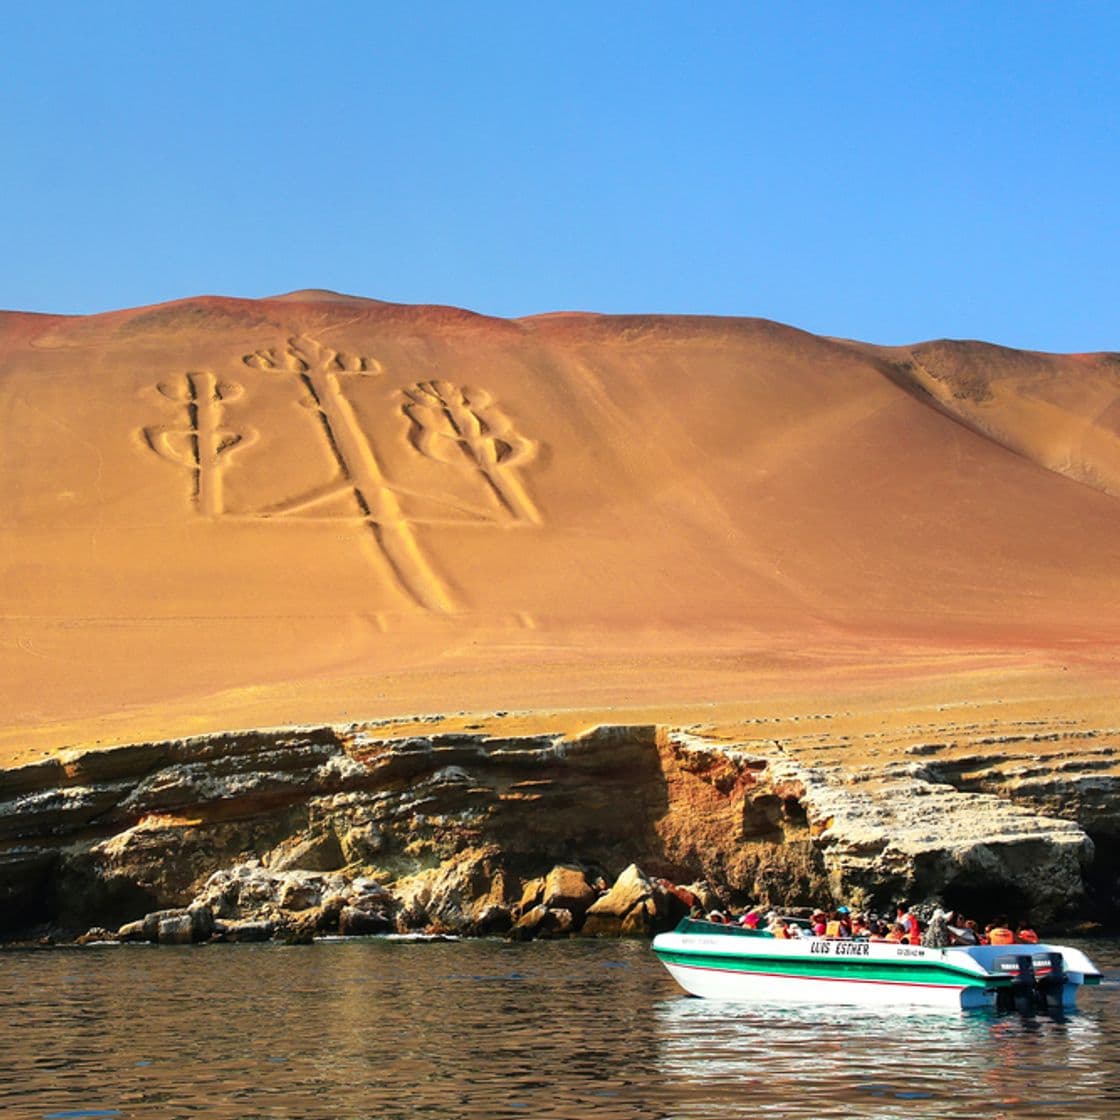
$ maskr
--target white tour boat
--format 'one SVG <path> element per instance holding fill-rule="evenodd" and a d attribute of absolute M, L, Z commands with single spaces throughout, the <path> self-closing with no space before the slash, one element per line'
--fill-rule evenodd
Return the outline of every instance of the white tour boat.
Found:
<path fill-rule="evenodd" d="M 1018 944 L 932 948 L 877 941 L 815 937 L 776 938 L 769 933 L 685 917 L 674 931 L 656 936 L 651 947 L 677 982 L 690 994 L 712 999 L 888 1005 L 907 1004 L 960 1008 L 1044 1006 L 1055 1009 L 1074 1006 L 1078 987 L 1100 983 L 1101 974 L 1081 950 L 1053 944 Z"/>

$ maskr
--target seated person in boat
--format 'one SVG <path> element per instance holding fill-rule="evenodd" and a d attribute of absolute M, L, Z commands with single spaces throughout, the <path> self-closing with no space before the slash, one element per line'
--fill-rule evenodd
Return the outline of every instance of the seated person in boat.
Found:
<path fill-rule="evenodd" d="M 852 937 L 849 908 L 844 905 L 830 912 L 827 922 L 824 937 L 832 939 L 847 939 Z"/>
<path fill-rule="evenodd" d="M 953 912 L 950 916 L 948 927 L 950 935 L 950 945 L 980 945 L 980 938 L 976 922 L 971 919 L 967 920 L 958 912 Z"/>
<path fill-rule="evenodd" d="M 909 909 L 908 904 L 904 901 L 900 901 L 897 906 L 896 923 L 900 924 L 905 928 L 908 945 L 921 945 L 921 928 L 917 917 Z"/>
<path fill-rule="evenodd" d="M 908 926 L 902 922 L 895 922 L 890 924 L 884 937 L 880 938 L 875 938 L 872 940 L 882 940 L 890 943 L 899 944 L 920 944 L 920 937 L 918 941 L 911 941 L 911 935 Z"/>
<path fill-rule="evenodd" d="M 939 908 L 934 911 L 926 930 L 921 939 L 921 944 L 927 947 L 938 948 L 948 947 L 951 942 L 951 936 L 948 925 L 948 914 L 943 910 Z"/>
<path fill-rule="evenodd" d="M 756 908 L 751 908 L 743 913 L 739 920 L 739 924 L 745 928 L 755 930 L 759 928 L 762 916 Z"/>
<path fill-rule="evenodd" d="M 1015 943 L 1015 935 L 1005 917 L 1001 915 L 986 927 L 984 941 L 992 945 L 1009 945 Z"/>

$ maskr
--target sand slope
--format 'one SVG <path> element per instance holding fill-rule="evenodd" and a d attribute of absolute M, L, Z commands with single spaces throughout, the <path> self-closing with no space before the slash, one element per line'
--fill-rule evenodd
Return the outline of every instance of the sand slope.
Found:
<path fill-rule="evenodd" d="M 1120 629 L 1120 357 L 1027 354 L 979 343 L 932 343 L 894 349 L 821 338 L 763 320 L 562 314 L 506 322 L 448 308 L 411 307 L 311 291 L 256 302 L 207 297 L 87 318 L 0 314 L 0 751 L 11 760 L 69 743 L 146 738 L 240 726 L 380 717 L 424 711 L 642 707 L 661 712 L 772 701 L 888 692 L 963 695 L 981 681 L 1020 680 L 1024 696 L 1088 694 L 1116 683 Z"/>

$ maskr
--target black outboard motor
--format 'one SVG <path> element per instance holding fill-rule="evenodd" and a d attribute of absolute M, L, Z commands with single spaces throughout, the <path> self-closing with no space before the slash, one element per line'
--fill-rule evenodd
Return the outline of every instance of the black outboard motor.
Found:
<path fill-rule="evenodd" d="M 1034 1010 L 1037 991 L 1037 982 L 1032 955 L 1017 955 L 1015 959 L 1018 967 L 1017 975 L 1012 984 L 1014 1008 L 1020 1012 L 1027 1013 Z"/>
<path fill-rule="evenodd" d="M 1068 980 L 1062 955 L 1059 951 L 1042 954 L 1010 954 L 999 957 L 995 963 L 999 970 L 1010 977 L 1012 983 L 1000 989 L 997 998 L 997 1008 L 1002 1011 L 1015 1011 L 1028 1014 L 1038 1009 L 1053 1014 L 1062 1012 L 1063 989 Z"/>
<path fill-rule="evenodd" d="M 1043 975 L 1037 977 L 1036 988 L 1039 1001 L 1044 1010 L 1060 1011 L 1063 1005 L 1062 1001 L 1063 989 L 1067 981 L 1063 955 L 1057 952 L 1048 952 L 1049 970 Z"/>

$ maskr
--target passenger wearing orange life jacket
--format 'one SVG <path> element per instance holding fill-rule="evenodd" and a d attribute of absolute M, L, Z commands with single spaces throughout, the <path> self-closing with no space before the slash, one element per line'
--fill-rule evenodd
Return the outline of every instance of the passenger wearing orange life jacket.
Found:
<path fill-rule="evenodd" d="M 897 943 L 902 943 L 907 934 L 906 927 L 902 924 L 897 922 L 892 924 L 885 938 L 886 942 Z"/>
<path fill-rule="evenodd" d="M 1016 940 L 1023 943 L 1034 944 L 1040 943 L 1037 933 L 1030 926 L 1029 922 L 1024 921 L 1019 924 L 1016 934 Z"/>
<path fill-rule="evenodd" d="M 1015 935 L 1009 927 L 1005 917 L 999 916 L 992 925 L 987 928 L 987 934 L 989 945 L 1010 945 L 1015 943 Z"/>
<path fill-rule="evenodd" d="M 909 911 L 906 901 L 900 901 L 897 907 L 896 922 L 904 927 L 909 945 L 921 945 L 921 928 L 917 917 Z"/>

